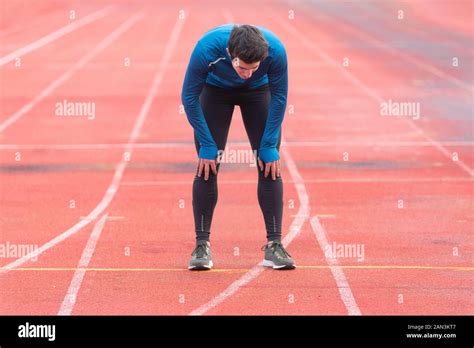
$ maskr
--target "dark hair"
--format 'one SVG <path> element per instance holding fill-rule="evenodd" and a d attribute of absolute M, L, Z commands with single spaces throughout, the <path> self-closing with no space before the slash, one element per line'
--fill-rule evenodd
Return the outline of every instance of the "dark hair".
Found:
<path fill-rule="evenodd" d="M 255 62 L 264 60 L 268 55 L 269 44 L 268 43 L 259 29 L 250 25 L 235 25 L 231 32 L 228 47 L 232 59 L 238 58 L 248 64 Z"/>

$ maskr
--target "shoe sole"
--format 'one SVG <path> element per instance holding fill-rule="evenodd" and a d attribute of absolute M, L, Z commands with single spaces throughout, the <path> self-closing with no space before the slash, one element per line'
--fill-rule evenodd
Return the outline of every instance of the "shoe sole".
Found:
<path fill-rule="evenodd" d="M 296 265 L 281 265 L 279 266 L 275 265 L 273 261 L 268 260 L 264 260 L 263 262 L 263 266 L 266 267 L 270 267 L 276 270 L 288 270 L 295 269 L 296 267 Z"/>
<path fill-rule="evenodd" d="M 194 271 L 202 271 L 211 270 L 213 266 L 213 262 L 211 260 L 208 265 L 201 265 L 189 266 L 188 269 Z"/>

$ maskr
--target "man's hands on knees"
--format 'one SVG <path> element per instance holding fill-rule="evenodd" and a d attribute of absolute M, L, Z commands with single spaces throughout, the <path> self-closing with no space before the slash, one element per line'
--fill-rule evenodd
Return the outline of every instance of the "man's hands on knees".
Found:
<path fill-rule="evenodd" d="M 217 174 L 217 170 L 216 165 L 217 161 L 216 160 L 202 159 L 200 157 L 198 164 L 198 177 L 202 177 L 201 176 L 204 170 L 204 180 L 207 181 L 209 177 L 210 169 L 216 176 Z"/>
<path fill-rule="evenodd" d="M 271 176 L 274 181 L 278 177 L 280 177 L 281 173 L 281 164 L 280 160 L 278 160 L 263 164 L 262 160 L 258 159 L 258 164 L 261 171 L 265 170 L 264 175 L 264 177 L 268 177 L 268 176 L 271 171 Z"/>
<path fill-rule="evenodd" d="M 278 160 L 264 164 L 262 160 L 258 158 L 258 164 L 261 171 L 264 171 L 264 177 L 268 177 L 271 172 L 271 178 L 276 181 L 276 178 L 281 176 L 281 162 L 282 161 Z M 199 159 L 198 166 L 198 177 L 201 177 L 204 172 L 204 179 L 206 182 L 209 178 L 209 175 L 211 171 L 217 176 L 217 160 Z"/>

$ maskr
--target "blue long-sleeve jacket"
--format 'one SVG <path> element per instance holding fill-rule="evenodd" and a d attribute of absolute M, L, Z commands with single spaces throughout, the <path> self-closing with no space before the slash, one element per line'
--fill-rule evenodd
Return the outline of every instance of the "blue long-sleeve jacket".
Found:
<path fill-rule="evenodd" d="M 268 84 L 271 92 L 271 102 L 264 132 L 259 149 L 259 156 L 262 161 L 267 163 L 280 159 L 279 153 L 276 148 L 286 107 L 288 90 L 288 74 L 286 50 L 279 38 L 267 29 L 258 27 L 269 44 L 269 56 L 261 62 L 258 70 L 254 72 L 250 78 L 246 80 L 240 78 L 232 66 L 231 59 L 226 50 L 233 24 L 227 24 L 215 28 L 205 33 L 197 43 L 192 53 L 186 72 L 182 90 L 182 101 L 188 119 L 194 130 L 200 145 L 199 158 L 208 159 L 215 159 L 218 154 L 218 148 L 209 130 L 199 101 L 199 97 L 205 83 L 227 89 L 246 87 L 253 89 Z"/>

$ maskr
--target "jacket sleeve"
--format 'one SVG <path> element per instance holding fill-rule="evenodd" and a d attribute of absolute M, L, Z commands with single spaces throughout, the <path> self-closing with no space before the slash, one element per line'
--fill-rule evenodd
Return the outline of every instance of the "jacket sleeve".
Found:
<path fill-rule="evenodd" d="M 181 99 L 189 122 L 193 127 L 198 141 L 200 145 L 199 158 L 208 159 L 216 159 L 218 152 L 217 146 L 211 134 L 207 124 L 199 101 L 199 97 L 207 77 L 208 71 L 208 65 L 205 55 L 205 51 L 199 40 L 192 53 L 187 69 L 182 89 Z"/>
<path fill-rule="evenodd" d="M 277 145 L 286 108 L 288 89 L 288 70 L 286 50 L 282 44 L 278 49 L 274 59 L 269 68 L 268 74 L 271 97 L 270 107 L 263 136 L 261 142 L 259 152 L 259 156 L 262 161 L 266 163 L 280 159 L 280 157 L 277 149 Z"/>

